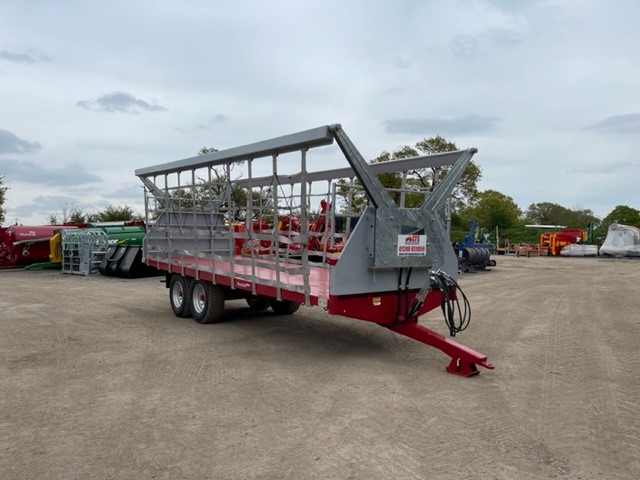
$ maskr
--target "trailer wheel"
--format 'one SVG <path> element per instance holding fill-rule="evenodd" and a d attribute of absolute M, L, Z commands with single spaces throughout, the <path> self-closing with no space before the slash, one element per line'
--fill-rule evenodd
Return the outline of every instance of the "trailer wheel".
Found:
<path fill-rule="evenodd" d="M 275 313 L 281 315 L 287 315 L 292 314 L 297 311 L 300 306 L 300 303 L 287 300 L 283 300 L 279 301 L 274 299 L 269 299 L 269 304 Z"/>
<path fill-rule="evenodd" d="M 179 275 L 173 275 L 170 281 L 169 292 L 171 307 L 174 314 L 178 317 L 187 318 L 192 316 L 191 310 L 189 288 L 189 280 Z"/>
<path fill-rule="evenodd" d="M 224 311 L 225 293 L 223 287 L 199 280 L 194 280 L 190 288 L 191 310 L 193 318 L 199 323 L 206 324 L 220 321 Z"/>
<path fill-rule="evenodd" d="M 259 311 L 267 309 L 270 306 L 269 299 L 258 295 L 252 295 L 248 297 L 247 296 L 246 301 L 250 309 L 254 311 Z"/>

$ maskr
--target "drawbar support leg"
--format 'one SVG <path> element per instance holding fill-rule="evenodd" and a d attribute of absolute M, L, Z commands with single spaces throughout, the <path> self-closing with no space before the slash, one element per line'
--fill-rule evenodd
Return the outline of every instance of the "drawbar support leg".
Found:
<path fill-rule="evenodd" d="M 418 324 L 419 323 L 410 321 L 388 326 L 389 329 L 397 333 L 401 334 L 425 344 L 435 347 L 451 357 L 451 361 L 446 368 L 446 372 L 466 377 L 477 375 L 479 372 L 477 365 L 483 366 L 488 369 L 494 369 L 495 367 L 487 361 L 487 357 L 480 353 L 436 332 Z"/>

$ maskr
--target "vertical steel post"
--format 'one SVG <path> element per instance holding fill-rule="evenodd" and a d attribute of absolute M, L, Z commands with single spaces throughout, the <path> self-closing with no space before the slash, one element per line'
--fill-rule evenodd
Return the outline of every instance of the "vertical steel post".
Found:
<path fill-rule="evenodd" d="M 405 193 L 406 188 L 407 172 L 403 170 L 401 180 L 402 178 L 401 184 L 400 201 L 400 205 L 398 205 L 402 208 L 405 208 L 406 198 L 406 191 Z"/>
<path fill-rule="evenodd" d="M 247 198 L 247 211 L 245 225 L 248 237 L 248 243 L 251 252 L 250 259 L 252 283 L 252 293 L 256 295 L 256 284 L 255 280 L 256 276 L 255 253 L 253 246 L 253 234 L 254 236 L 253 224 L 253 159 L 249 159 L 247 162 L 248 182 L 247 191 L 248 189 Z M 260 244 L 258 240 L 258 249 Z M 262 207 L 258 204 L 259 209 Z M 262 202 L 260 198 L 258 202 Z M 258 222 L 262 222 L 260 218 Z"/>
<path fill-rule="evenodd" d="M 278 191 L 277 187 L 279 183 L 277 165 L 277 154 L 272 154 L 272 171 L 275 182 L 273 189 L 274 210 L 273 219 L 273 236 L 272 234 L 275 257 L 276 289 L 276 298 L 278 301 L 282 300 L 281 296 L 280 277 L 280 250 L 278 238 L 279 236 L 279 230 L 278 225 L 279 221 Z"/>
<path fill-rule="evenodd" d="M 301 186 L 300 199 L 301 211 L 300 215 L 301 229 L 300 244 L 303 275 L 303 287 L 306 305 L 310 305 L 309 263 L 308 260 L 308 241 L 309 237 L 308 218 L 307 189 L 306 174 L 307 176 L 307 161 L 306 163 L 307 148 L 301 149 Z"/>

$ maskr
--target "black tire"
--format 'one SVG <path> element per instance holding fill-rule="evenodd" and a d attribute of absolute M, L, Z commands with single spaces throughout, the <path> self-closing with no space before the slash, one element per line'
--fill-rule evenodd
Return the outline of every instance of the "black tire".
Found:
<path fill-rule="evenodd" d="M 272 309 L 276 314 L 283 315 L 288 315 L 292 314 L 297 311 L 300 306 L 300 303 L 287 300 L 280 301 L 273 299 L 269 299 L 269 304 Z"/>
<path fill-rule="evenodd" d="M 249 307 L 253 311 L 261 311 L 267 309 L 270 305 L 269 299 L 258 295 L 252 295 L 248 297 L 247 296 L 246 301 Z"/>
<path fill-rule="evenodd" d="M 199 280 L 194 280 L 191 285 L 190 292 L 190 303 L 192 316 L 196 322 L 203 324 L 218 322 L 220 321 L 224 311 L 225 293 L 224 288 L 219 285 L 213 285 L 212 283 Z"/>
<path fill-rule="evenodd" d="M 183 318 L 187 318 L 191 317 L 190 290 L 190 280 L 179 275 L 173 275 L 171 278 L 169 288 L 169 294 L 171 307 L 175 316 Z"/>

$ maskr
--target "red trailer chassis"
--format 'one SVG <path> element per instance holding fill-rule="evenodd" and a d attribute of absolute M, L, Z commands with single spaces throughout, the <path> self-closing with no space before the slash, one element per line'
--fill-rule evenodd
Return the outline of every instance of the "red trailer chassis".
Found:
<path fill-rule="evenodd" d="M 144 243 L 145 263 L 165 272 L 171 306 L 176 316 L 191 317 L 201 323 L 217 322 L 222 318 L 225 299 L 245 298 L 252 309 L 272 308 L 276 313 L 291 314 L 302 304 L 323 307 L 328 313 L 368 321 L 437 348 L 451 357 L 447 372 L 468 377 L 479 373 L 477 366 L 493 369 L 486 356 L 419 324 L 421 314 L 442 307 L 451 336 L 464 329 L 468 322 L 466 301 L 456 282 L 457 260 L 449 241 L 443 211 L 450 194 L 476 149 L 368 166 L 339 125 L 332 125 L 210 154 L 135 171 L 145 185 L 145 196 L 150 227 Z M 411 209 L 396 204 L 375 175 L 383 171 L 405 172 L 419 167 L 451 165 L 450 171 L 433 192 L 426 193 L 422 207 Z M 336 178 L 358 179 L 370 202 L 351 231 L 353 213 L 348 202 L 342 207 L 347 226 L 337 233 Z M 329 145 L 336 140 L 350 167 L 316 172 L 307 171 L 307 153 L 312 148 Z M 313 221 L 311 207 L 318 196 L 324 204 L 320 217 Z M 224 182 L 216 183 L 220 176 L 211 174 L 215 168 L 225 168 Z M 237 179 L 232 179 L 232 166 L 243 168 Z M 283 218 L 295 214 L 298 222 L 279 222 Z M 289 161 L 292 152 L 300 152 L 299 161 Z M 317 183 L 328 186 L 318 193 Z M 240 220 L 244 228 L 234 228 Z M 322 220 L 328 228 L 318 227 Z M 316 245 L 326 246 L 317 252 Z M 460 316 L 456 325 L 456 308 Z M 259 249 L 244 246 L 259 245 Z"/>

